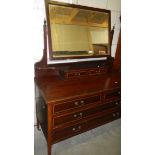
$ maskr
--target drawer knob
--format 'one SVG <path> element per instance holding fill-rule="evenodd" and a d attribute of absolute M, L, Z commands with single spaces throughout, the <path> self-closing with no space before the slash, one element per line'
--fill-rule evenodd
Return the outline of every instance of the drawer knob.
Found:
<path fill-rule="evenodd" d="M 80 115 L 81 118 L 83 114 L 83 113 L 78 114 Z"/>
<path fill-rule="evenodd" d="M 76 116 L 78 115 L 74 114 L 74 118 L 78 117 Z"/>
<path fill-rule="evenodd" d="M 77 129 L 74 128 L 71 130 L 75 131 Z"/>
<path fill-rule="evenodd" d="M 119 82 L 116 81 L 113 83 L 117 84 Z"/>
<path fill-rule="evenodd" d="M 76 105 L 79 105 L 77 101 L 73 103 Z"/>
<path fill-rule="evenodd" d="M 79 102 L 82 104 L 85 102 L 82 100 Z"/>
<path fill-rule="evenodd" d="M 117 93 L 120 94 L 120 91 Z"/>
<path fill-rule="evenodd" d="M 78 126 L 78 129 L 81 129 L 81 126 Z"/>
<path fill-rule="evenodd" d="M 115 115 L 117 114 L 113 113 L 113 117 L 117 116 Z"/>
<path fill-rule="evenodd" d="M 120 103 L 116 102 L 114 103 L 117 105 Z"/>

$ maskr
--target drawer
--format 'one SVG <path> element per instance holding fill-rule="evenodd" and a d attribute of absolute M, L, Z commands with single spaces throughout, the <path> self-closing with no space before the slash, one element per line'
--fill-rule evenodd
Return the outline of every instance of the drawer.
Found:
<path fill-rule="evenodd" d="M 75 108 L 76 108 L 86 105 L 91 104 L 96 102 L 100 102 L 101 100 L 101 96 L 100 94 L 96 94 L 96 95 L 85 98 L 75 100 L 61 103 L 59 104 L 55 104 L 54 107 L 54 113 L 56 113 L 68 110 Z"/>
<path fill-rule="evenodd" d="M 85 125 L 85 128 L 88 129 L 92 129 L 97 126 L 101 125 L 105 123 L 109 123 L 107 122 L 120 118 L 121 114 L 121 112 L 119 108 L 118 110 L 116 110 L 111 113 L 104 115 L 102 115 L 93 119 L 87 121 Z"/>
<path fill-rule="evenodd" d="M 71 78 L 82 77 L 90 75 L 94 75 L 103 74 L 107 72 L 107 67 L 97 67 L 95 68 L 81 69 L 74 70 L 70 71 L 61 71 L 61 73 L 60 74 L 66 78 Z"/>
<path fill-rule="evenodd" d="M 104 104 L 102 104 L 99 106 L 97 106 L 87 109 L 72 113 L 65 115 L 58 116 L 54 118 L 54 127 L 56 126 L 63 125 L 70 122 L 85 118 L 90 117 L 93 115 L 95 115 L 99 113 L 102 113 L 106 111 L 111 109 L 112 108 L 116 107 L 120 105 L 120 101 L 115 101 L 117 102 L 112 102 Z"/>
<path fill-rule="evenodd" d="M 54 143 L 59 141 L 70 137 L 81 133 L 98 126 L 106 123 L 116 119 L 120 118 L 121 113 L 120 112 L 119 110 L 114 110 L 116 111 L 113 111 L 105 115 L 101 115 L 95 118 L 89 120 L 85 122 L 70 126 L 71 127 L 67 127 L 62 129 L 54 130 L 53 133 L 53 137 Z"/>
<path fill-rule="evenodd" d="M 114 89 L 116 90 L 112 90 L 105 93 L 105 102 L 108 101 L 110 101 L 114 99 L 122 97 L 121 96 L 121 90 L 119 89 Z"/>

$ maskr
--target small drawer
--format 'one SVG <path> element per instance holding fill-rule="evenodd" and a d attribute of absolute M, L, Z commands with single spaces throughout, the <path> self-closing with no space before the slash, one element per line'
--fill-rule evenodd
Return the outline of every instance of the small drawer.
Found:
<path fill-rule="evenodd" d="M 110 101 L 114 99 L 119 98 L 121 97 L 121 93 L 120 89 L 114 89 L 116 90 L 109 91 L 105 93 L 105 101 Z"/>
<path fill-rule="evenodd" d="M 58 116 L 54 118 L 54 126 L 56 126 L 63 125 L 63 124 L 78 120 L 84 118 L 90 117 L 97 114 L 107 112 L 107 110 L 111 110 L 113 108 L 117 107 L 116 104 L 116 103 L 119 104 L 118 100 L 115 104 L 115 102 L 113 102 L 106 104 L 102 104 L 99 106 L 93 107 L 88 109 L 82 110 L 78 112 L 73 113 L 65 115 Z"/>
<path fill-rule="evenodd" d="M 104 115 L 101 115 L 96 117 L 92 119 L 90 119 L 85 122 L 80 123 L 72 126 L 61 129 L 57 128 L 59 129 L 53 131 L 53 138 L 54 142 L 57 142 L 64 139 L 71 137 L 71 136 L 79 134 L 93 128 L 101 125 L 116 119 L 120 118 L 120 113 L 121 115 L 120 111 L 116 110 L 115 111 L 111 111 L 111 112 Z"/>
<path fill-rule="evenodd" d="M 110 113 L 105 115 L 101 115 L 93 119 L 87 121 L 85 125 L 86 125 L 86 128 L 91 129 L 98 126 L 109 122 L 113 120 L 115 120 L 119 118 L 120 118 L 121 114 L 120 110 L 116 110 Z"/>
<path fill-rule="evenodd" d="M 69 110 L 71 109 L 80 107 L 86 105 L 91 104 L 96 102 L 100 102 L 101 98 L 100 94 L 97 94 L 97 95 L 85 98 L 75 100 L 61 103 L 62 104 L 58 104 L 54 105 L 54 113 L 63 112 L 61 111 Z"/>

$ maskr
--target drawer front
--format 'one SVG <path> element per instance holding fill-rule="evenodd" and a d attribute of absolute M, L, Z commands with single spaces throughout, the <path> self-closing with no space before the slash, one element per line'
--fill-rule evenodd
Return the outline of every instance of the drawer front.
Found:
<path fill-rule="evenodd" d="M 89 120 L 85 122 L 81 123 L 68 127 L 62 129 L 56 130 L 53 131 L 53 138 L 54 142 L 58 142 L 59 141 L 70 137 L 81 133 L 86 131 L 90 129 L 92 129 L 98 126 L 106 123 L 116 119 L 120 118 L 121 112 L 120 114 L 120 110 L 117 110 L 113 111 L 105 115 L 101 115 L 95 118 Z"/>
<path fill-rule="evenodd" d="M 107 67 L 98 67 L 94 68 L 84 69 L 73 71 L 69 71 L 62 73 L 66 75 L 64 76 L 67 78 L 73 78 L 86 76 L 91 75 L 105 74 L 107 71 Z"/>
<path fill-rule="evenodd" d="M 116 110 L 111 113 L 106 115 L 102 115 L 91 120 L 88 120 L 85 125 L 85 128 L 88 129 L 92 129 L 97 126 L 101 125 L 105 123 L 107 123 L 113 120 L 120 118 L 121 114 L 121 112 L 119 108 L 118 110 Z"/>
<path fill-rule="evenodd" d="M 110 101 L 114 99 L 119 98 L 121 97 L 121 93 L 120 89 L 116 89 L 105 93 L 105 102 Z"/>
<path fill-rule="evenodd" d="M 76 108 L 86 105 L 97 102 L 100 102 L 101 101 L 101 97 L 100 94 L 97 94 L 97 95 L 81 99 L 79 99 L 72 101 L 64 102 L 60 104 L 54 105 L 54 113 L 56 113 L 68 110 L 75 108 Z"/>
<path fill-rule="evenodd" d="M 95 115 L 102 112 L 103 113 L 105 111 L 110 110 L 108 109 L 116 107 L 120 105 L 120 101 L 115 101 L 117 102 L 112 102 L 104 104 L 102 104 L 99 106 L 94 107 L 87 109 L 76 112 L 70 114 L 58 116 L 54 118 L 54 127 L 56 126 L 63 125 L 70 122 L 85 118 L 90 117 L 93 115 Z"/>

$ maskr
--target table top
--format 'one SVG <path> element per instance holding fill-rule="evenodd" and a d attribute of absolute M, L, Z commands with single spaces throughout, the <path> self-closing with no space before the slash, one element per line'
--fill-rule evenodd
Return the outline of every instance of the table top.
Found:
<path fill-rule="evenodd" d="M 108 74 L 95 76 L 90 76 L 81 78 L 69 79 L 62 79 L 58 76 L 44 77 L 39 78 L 35 78 L 35 83 L 44 99 L 46 103 L 52 103 L 69 99 L 86 95 L 90 95 L 99 92 L 101 92 L 112 89 L 119 88 L 121 83 L 121 77 L 119 73 L 112 73 Z"/>

